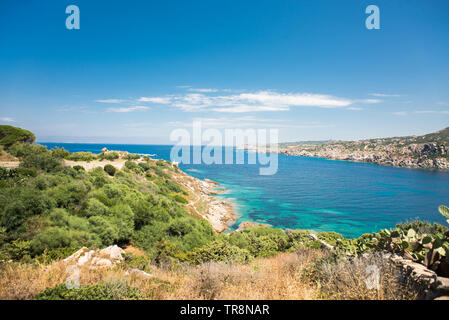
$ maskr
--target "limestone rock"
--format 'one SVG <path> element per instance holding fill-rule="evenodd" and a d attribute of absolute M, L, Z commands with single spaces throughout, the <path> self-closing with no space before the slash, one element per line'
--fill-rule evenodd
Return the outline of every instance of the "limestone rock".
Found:
<path fill-rule="evenodd" d="M 84 247 L 73 254 L 64 260 L 64 261 L 69 263 L 76 264 L 78 267 L 85 266 L 92 269 L 99 268 L 104 268 L 111 267 L 116 264 L 121 262 L 123 259 L 122 255 L 125 251 L 116 245 L 99 250 L 90 250 Z"/>

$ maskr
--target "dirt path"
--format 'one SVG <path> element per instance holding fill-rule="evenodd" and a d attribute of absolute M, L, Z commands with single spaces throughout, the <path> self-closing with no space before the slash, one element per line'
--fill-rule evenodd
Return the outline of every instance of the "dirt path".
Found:
<path fill-rule="evenodd" d="M 0 161 L 0 167 L 11 168 L 15 168 L 19 166 L 19 161 Z"/>

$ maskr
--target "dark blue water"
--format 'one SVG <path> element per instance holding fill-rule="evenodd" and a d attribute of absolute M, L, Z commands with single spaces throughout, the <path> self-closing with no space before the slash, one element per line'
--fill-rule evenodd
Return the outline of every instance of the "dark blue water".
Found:
<path fill-rule="evenodd" d="M 271 224 L 273 227 L 311 229 L 317 231 L 334 231 L 349 237 L 357 237 L 364 233 L 376 231 L 382 228 L 392 227 L 397 223 L 419 218 L 423 220 L 445 224 L 445 220 L 438 212 L 437 207 L 442 204 L 449 205 L 449 172 L 427 170 L 386 167 L 371 164 L 279 155 L 277 174 L 270 176 L 259 175 L 259 165 L 207 165 L 179 164 L 181 169 L 198 178 L 207 178 L 220 182 L 225 189 L 229 190 L 223 197 L 232 199 L 240 217 L 234 228 L 242 221 L 247 220 Z M 152 154 L 154 158 L 170 160 L 171 146 L 148 145 L 67 144 L 59 143 L 42 143 L 49 148 L 62 147 L 72 152 L 81 151 L 100 152 L 103 147 L 113 150 L 120 150 L 143 154 Z"/>

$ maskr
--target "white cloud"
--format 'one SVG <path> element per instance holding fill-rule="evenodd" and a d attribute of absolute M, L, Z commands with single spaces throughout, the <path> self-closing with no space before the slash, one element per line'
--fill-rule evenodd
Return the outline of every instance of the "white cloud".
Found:
<path fill-rule="evenodd" d="M 158 104 L 170 104 L 171 102 L 171 97 L 169 96 L 165 96 L 167 97 L 142 97 L 137 100 L 140 102 L 148 102 Z"/>
<path fill-rule="evenodd" d="M 374 104 L 382 102 L 382 100 L 376 99 L 363 99 L 361 100 L 356 100 L 356 102 L 364 103 L 369 104 Z"/>
<path fill-rule="evenodd" d="M 185 111 L 201 111 L 206 110 L 220 112 L 238 113 L 243 112 L 276 111 L 286 111 L 293 107 L 306 107 L 335 108 L 346 107 L 356 102 L 350 99 L 335 97 L 330 95 L 303 93 L 279 93 L 271 91 L 257 91 L 259 92 L 222 95 L 207 95 L 200 93 L 192 93 L 181 95 L 173 96 L 171 105 L 179 108 Z M 372 100 L 361 102 L 368 103 L 377 103 L 378 101 Z"/>
<path fill-rule="evenodd" d="M 419 111 L 415 111 L 415 113 L 420 114 L 449 114 L 449 111 L 447 110 L 417 110 Z"/>
<path fill-rule="evenodd" d="M 359 111 L 363 110 L 363 108 L 357 107 L 349 107 L 345 109 L 353 111 Z"/>
<path fill-rule="evenodd" d="M 396 94 L 392 94 L 376 93 L 372 93 L 369 95 L 377 97 L 400 97 L 403 95 Z"/>
<path fill-rule="evenodd" d="M 211 111 L 228 113 L 240 113 L 251 112 L 270 111 L 284 111 L 289 110 L 289 108 L 285 106 L 270 106 L 256 105 L 252 106 L 244 105 L 240 105 L 236 106 L 228 107 L 216 108 L 212 108 L 210 109 Z"/>
<path fill-rule="evenodd" d="M 116 104 L 125 102 L 125 100 L 119 99 L 98 99 L 100 100 L 95 100 L 95 102 L 104 103 L 111 103 Z"/>
<path fill-rule="evenodd" d="M 10 123 L 12 122 L 16 122 L 13 118 L 7 117 L 0 117 L 0 121 L 2 122 L 6 122 Z"/>
<path fill-rule="evenodd" d="M 288 111 L 292 107 L 342 108 L 349 108 L 353 103 L 372 104 L 381 102 L 381 100 L 375 99 L 352 100 L 352 99 L 323 94 L 301 93 L 281 93 L 269 90 L 252 92 L 241 92 L 230 90 L 221 90 L 222 94 L 216 94 L 219 90 L 215 89 L 200 89 L 188 88 L 189 93 L 174 95 L 157 96 L 147 97 L 142 97 L 136 100 L 142 103 L 163 104 L 178 108 L 187 112 L 210 111 L 225 113 L 240 113 L 253 112 L 276 111 Z M 354 107 L 349 110 L 361 110 L 361 108 Z"/>
<path fill-rule="evenodd" d="M 398 112 L 393 112 L 393 115 L 400 116 L 405 116 L 409 113 L 402 111 Z"/>
<path fill-rule="evenodd" d="M 124 113 L 138 111 L 144 111 L 149 109 L 149 107 L 143 106 L 135 106 L 131 107 L 115 108 L 108 108 L 107 111 L 109 112 L 113 112 Z"/>
<path fill-rule="evenodd" d="M 219 91 L 218 89 L 208 88 L 188 88 L 188 91 L 194 92 L 207 93 L 217 92 Z"/>

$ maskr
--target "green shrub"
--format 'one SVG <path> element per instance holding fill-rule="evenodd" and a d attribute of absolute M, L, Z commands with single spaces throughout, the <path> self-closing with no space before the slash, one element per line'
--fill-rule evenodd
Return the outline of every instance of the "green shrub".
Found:
<path fill-rule="evenodd" d="M 141 158 L 142 157 L 138 154 L 127 154 L 125 157 L 126 160 L 137 160 Z"/>
<path fill-rule="evenodd" d="M 66 157 L 67 160 L 76 161 L 84 161 L 88 162 L 92 161 L 96 159 L 96 156 L 94 155 L 90 152 L 74 152 L 76 153 L 71 153 L 67 156 Z"/>
<path fill-rule="evenodd" d="M 53 157 L 51 153 L 47 151 L 43 151 L 45 152 L 40 152 L 34 153 L 24 156 L 20 164 L 21 167 L 28 168 L 33 168 L 42 170 L 48 172 L 54 172 L 62 169 L 61 159 Z"/>
<path fill-rule="evenodd" d="M 48 194 L 55 200 L 58 207 L 68 208 L 72 208 L 75 206 L 80 204 L 81 200 L 83 200 L 89 191 L 89 187 L 84 181 L 80 180 L 74 180 L 74 181 L 66 184 L 60 185 L 51 189 Z"/>
<path fill-rule="evenodd" d="M 159 167 L 155 166 L 151 166 L 151 168 L 156 174 L 162 178 L 169 179 L 170 179 L 170 175 L 165 172 Z"/>
<path fill-rule="evenodd" d="M 228 240 L 231 244 L 243 249 L 247 249 L 254 257 L 264 257 L 276 254 L 276 253 L 285 251 L 291 247 L 291 243 L 286 233 L 280 229 L 274 229 L 266 227 L 253 227 L 255 228 L 246 229 L 240 232 L 231 233 Z"/>
<path fill-rule="evenodd" d="M 6 245 L 4 248 L 6 254 L 9 260 L 10 259 L 17 260 L 21 260 L 25 257 L 30 257 L 31 255 L 31 241 L 15 240 Z"/>
<path fill-rule="evenodd" d="M 144 172 L 144 169 L 140 166 L 134 162 L 128 160 L 128 161 L 125 162 L 125 168 L 127 168 L 127 169 L 135 172 L 136 173 L 140 173 Z"/>
<path fill-rule="evenodd" d="M 170 180 L 166 180 L 165 183 L 166 187 L 167 185 L 168 190 L 173 191 L 177 193 L 182 193 L 184 192 L 182 188 L 177 184 Z"/>
<path fill-rule="evenodd" d="M 187 219 L 177 219 L 172 221 L 168 228 L 168 233 L 172 236 L 183 236 L 187 234 L 192 231 L 193 227 L 192 219 L 191 219 L 185 218 Z"/>
<path fill-rule="evenodd" d="M 154 261 L 158 264 L 177 261 L 177 260 L 181 261 L 185 261 L 187 257 L 178 244 L 165 240 L 158 242 L 154 247 L 155 254 L 154 255 Z"/>
<path fill-rule="evenodd" d="M 180 203 L 187 204 L 188 204 L 188 200 L 183 197 L 179 195 L 175 195 L 174 194 L 173 199 Z"/>
<path fill-rule="evenodd" d="M 136 288 L 132 287 L 127 284 L 119 282 L 114 282 L 110 283 L 90 285 L 86 286 L 82 286 L 78 289 L 68 289 L 65 284 L 60 284 L 53 288 L 48 288 L 38 294 L 33 298 L 36 300 L 134 300 L 143 298 L 143 294 Z"/>
<path fill-rule="evenodd" d="M 88 200 L 88 205 L 86 210 L 87 216 L 91 217 L 92 216 L 106 216 L 110 214 L 110 209 L 100 201 L 96 198 L 92 198 Z"/>
<path fill-rule="evenodd" d="M 80 249 L 81 248 L 69 247 L 61 247 L 63 248 L 49 249 L 51 250 L 45 249 L 44 249 L 43 253 L 35 258 L 39 263 L 48 264 L 49 264 L 54 261 L 58 261 L 64 259 L 68 257 Z"/>
<path fill-rule="evenodd" d="M 328 244 L 335 246 L 338 240 L 341 240 L 345 238 L 342 235 L 335 232 L 321 232 L 317 234 L 318 239 L 325 241 Z"/>
<path fill-rule="evenodd" d="M 137 164 L 145 171 L 148 171 L 150 169 L 150 165 L 146 162 L 141 162 Z"/>
<path fill-rule="evenodd" d="M 18 182 L 24 178 L 35 177 L 37 176 L 37 172 L 35 168 L 25 168 L 21 167 L 15 168 L 8 168 L 0 167 L 0 178 L 1 180 L 5 180 L 10 179 L 16 182 Z"/>
<path fill-rule="evenodd" d="M 76 165 L 72 168 L 78 172 L 84 172 L 85 170 L 85 168 L 84 167 L 79 165 Z"/>
<path fill-rule="evenodd" d="M 222 262 L 248 262 L 253 258 L 249 251 L 230 244 L 226 242 L 222 241 L 214 241 L 204 246 L 197 248 L 193 249 L 191 252 L 187 253 L 187 260 L 193 263 L 198 264 L 211 261 Z"/>
<path fill-rule="evenodd" d="M 8 233 L 15 231 L 31 216 L 44 214 L 54 207 L 54 201 L 46 195 L 31 188 L 21 187 L 0 189 L 0 226 L 5 227 Z"/>
<path fill-rule="evenodd" d="M 126 266 L 133 269 L 135 268 L 149 273 L 151 272 L 150 265 L 150 260 L 149 256 L 146 255 L 138 256 L 131 254 L 126 254 L 125 257 L 125 262 Z"/>
<path fill-rule="evenodd" d="M 110 175 L 110 176 L 114 176 L 116 172 L 116 168 L 113 166 L 109 164 L 106 164 L 104 167 L 104 171 Z"/>
<path fill-rule="evenodd" d="M 97 247 L 101 244 L 99 239 L 97 235 L 84 231 L 72 230 L 67 228 L 59 227 L 49 227 L 43 231 L 38 234 L 31 242 L 31 250 L 33 255 L 39 255 L 43 253 L 45 249 L 49 250 L 54 249 L 65 247 L 81 247 L 85 246 L 90 247 Z"/>
<path fill-rule="evenodd" d="M 91 232 L 99 237 L 103 246 L 109 246 L 114 244 L 118 242 L 119 238 L 119 231 L 117 226 L 113 224 L 110 220 L 105 217 L 99 216 L 94 216 L 89 218 L 90 228 Z"/>
<path fill-rule="evenodd" d="M 99 159 L 102 160 L 108 160 L 112 161 L 118 159 L 119 159 L 119 154 L 116 152 L 109 152 L 107 153 L 102 153 L 99 155 Z"/>
<path fill-rule="evenodd" d="M 69 156 L 70 154 L 70 152 L 66 150 L 62 147 L 61 149 L 57 147 L 50 151 L 52 156 L 56 158 L 60 158 L 63 159 Z"/>

